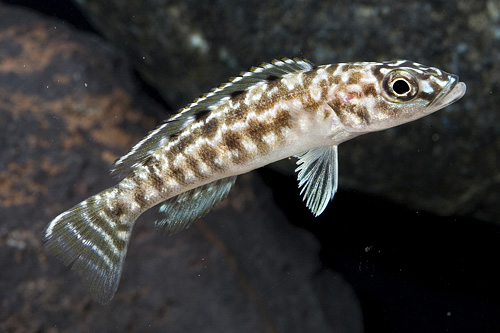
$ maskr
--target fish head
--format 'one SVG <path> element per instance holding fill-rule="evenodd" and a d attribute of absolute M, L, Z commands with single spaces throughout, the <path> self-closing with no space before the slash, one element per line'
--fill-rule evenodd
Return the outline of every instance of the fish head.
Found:
<path fill-rule="evenodd" d="M 349 101 L 350 105 L 344 108 L 344 114 L 336 112 L 347 131 L 359 134 L 386 129 L 421 118 L 445 107 L 457 101 L 465 94 L 466 85 L 458 80 L 458 76 L 447 73 L 437 68 L 425 66 L 414 62 L 402 60 L 379 63 L 366 63 L 363 74 L 365 79 L 358 82 L 355 90 L 351 87 L 351 91 L 357 91 L 357 97 Z"/>

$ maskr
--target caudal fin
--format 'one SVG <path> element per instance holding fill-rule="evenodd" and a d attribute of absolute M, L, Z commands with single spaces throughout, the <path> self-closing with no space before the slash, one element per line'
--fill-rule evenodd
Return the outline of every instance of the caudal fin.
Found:
<path fill-rule="evenodd" d="M 106 194 L 111 188 L 82 202 L 58 216 L 50 222 L 45 231 L 45 238 L 46 246 L 50 252 L 63 261 L 66 266 L 72 264 L 72 269 L 82 276 L 84 282 L 96 299 L 103 304 L 108 303 L 112 298 L 117 290 L 132 229 L 135 221 L 125 221 L 123 214 L 119 209 L 113 209 L 111 203 L 106 200 Z"/>

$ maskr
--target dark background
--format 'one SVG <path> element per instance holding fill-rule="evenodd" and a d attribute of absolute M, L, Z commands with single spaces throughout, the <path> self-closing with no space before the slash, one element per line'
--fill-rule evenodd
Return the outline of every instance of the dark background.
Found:
<path fill-rule="evenodd" d="M 353 288 L 361 304 L 364 332 L 497 332 L 500 328 L 500 271 L 497 266 L 500 252 L 500 230 L 497 225 L 474 219 L 455 216 L 442 217 L 420 210 L 410 209 L 387 200 L 355 190 L 343 190 L 342 186 L 327 210 L 319 218 L 313 218 L 302 203 L 297 191 L 295 177 L 283 174 L 271 169 L 258 170 L 259 175 L 272 190 L 274 200 L 289 223 L 312 233 L 321 244 L 319 256 L 325 267 L 341 274 Z M 27 7 L 71 25 L 76 29 L 98 34 L 77 7 L 66 1 L 2 1 L 6 3 Z M 170 103 L 163 100 L 158 92 L 135 73 L 135 78 L 146 94 L 167 109 L 173 109 Z"/>

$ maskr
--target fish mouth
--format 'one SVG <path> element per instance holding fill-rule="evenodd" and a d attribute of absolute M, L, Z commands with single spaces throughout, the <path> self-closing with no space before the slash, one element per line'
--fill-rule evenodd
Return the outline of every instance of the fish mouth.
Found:
<path fill-rule="evenodd" d="M 460 99 L 464 95 L 466 91 L 466 87 L 465 83 L 459 81 L 459 77 L 455 75 L 451 75 L 450 74 L 451 78 L 447 84 L 435 99 L 435 100 L 431 102 L 428 106 L 432 111 L 438 110 L 443 108 L 455 102 Z"/>

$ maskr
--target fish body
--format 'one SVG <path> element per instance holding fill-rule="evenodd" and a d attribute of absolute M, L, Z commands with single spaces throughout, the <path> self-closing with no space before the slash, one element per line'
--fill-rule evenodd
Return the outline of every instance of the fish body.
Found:
<path fill-rule="evenodd" d="M 297 157 L 299 186 L 307 205 L 315 216 L 321 214 L 335 194 L 337 187 L 337 147 L 340 143 L 362 134 L 388 128 L 417 119 L 449 105 L 462 97 L 466 86 L 455 76 L 434 68 L 403 60 L 378 63 L 371 62 L 347 63 L 317 66 L 306 60 L 284 58 L 255 67 L 197 99 L 150 133 L 129 152 L 116 162 L 113 171 L 122 178 L 118 184 L 91 197 L 56 217 L 45 229 L 45 241 L 49 250 L 79 273 L 97 300 L 102 303 L 109 302 L 117 289 L 132 229 L 138 216 L 146 210 L 160 203 L 160 218 L 154 223 L 168 234 L 173 234 L 187 227 L 226 197 L 238 175 L 290 156 Z"/>

